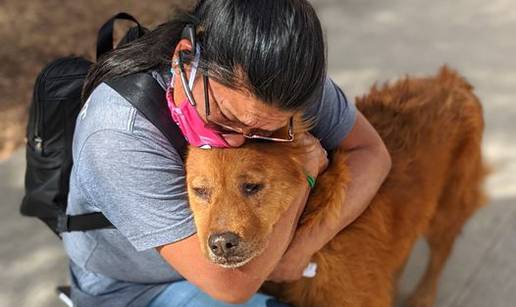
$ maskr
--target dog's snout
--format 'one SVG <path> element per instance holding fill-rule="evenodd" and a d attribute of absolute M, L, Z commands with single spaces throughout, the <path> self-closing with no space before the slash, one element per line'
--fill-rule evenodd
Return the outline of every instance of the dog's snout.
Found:
<path fill-rule="evenodd" d="M 224 232 L 226 233 L 216 234 L 210 235 L 208 242 L 210 250 L 217 256 L 221 257 L 225 257 L 233 255 L 237 248 L 240 242 L 240 237 L 236 234 L 232 232 Z"/>

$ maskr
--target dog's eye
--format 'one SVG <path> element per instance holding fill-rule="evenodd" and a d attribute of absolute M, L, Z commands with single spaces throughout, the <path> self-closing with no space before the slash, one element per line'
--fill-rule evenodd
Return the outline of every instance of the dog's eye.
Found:
<path fill-rule="evenodd" d="M 210 196 L 208 189 L 204 187 L 195 187 L 191 189 L 193 190 L 195 195 L 200 198 L 206 200 L 208 200 Z"/>
<path fill-rule="evenodd" d="M 263 184 L 246 183 L 241 186 L 242 191 L 245 195 L 250 196 L 255 194 L 260 191 L 263 187 Z"/>

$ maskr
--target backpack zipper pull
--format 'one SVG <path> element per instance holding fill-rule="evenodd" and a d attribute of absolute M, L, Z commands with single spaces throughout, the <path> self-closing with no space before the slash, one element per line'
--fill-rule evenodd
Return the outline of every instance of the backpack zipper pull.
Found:
<path fill-rule="evenodd" d="M 43 139 L 40 137 L 35 137 L 34 139 L 36 152 L 40 154 L 43 152 Z"/>

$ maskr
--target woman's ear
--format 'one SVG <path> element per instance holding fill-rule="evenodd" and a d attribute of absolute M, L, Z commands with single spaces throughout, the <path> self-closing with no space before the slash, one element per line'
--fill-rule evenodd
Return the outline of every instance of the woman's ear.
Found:
<path fill-rule="evenodd" d="M 187 39 L 181 39 L 176 46 L 176 47 L 172 56 L 174 60 L 179 58 L 180 52 L 184 52 L 189 53 L 187 52 L 192 52 L 192 43 Z"/>

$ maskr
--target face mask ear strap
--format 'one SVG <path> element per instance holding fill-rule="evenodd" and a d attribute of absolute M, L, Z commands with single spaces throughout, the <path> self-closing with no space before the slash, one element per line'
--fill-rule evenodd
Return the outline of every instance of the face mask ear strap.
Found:
<path fill-rule="evenodd" d="M 198 43 L 195 50 L 195 55 L 193 63 L 191 65 L 191 71 L 190 75 L 191 77 L 189 81 L 189 87 L 191 91 L 193 88 L 193 83 L 194 83 L 198 68 L 200 60 L 200 47 Z"/>

